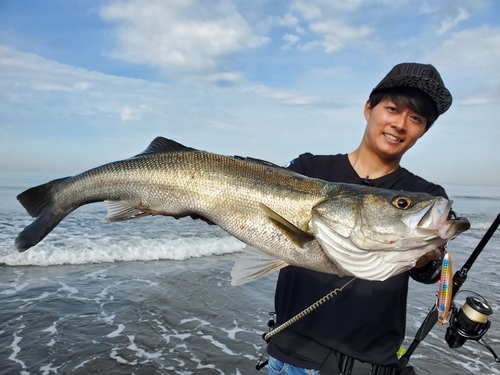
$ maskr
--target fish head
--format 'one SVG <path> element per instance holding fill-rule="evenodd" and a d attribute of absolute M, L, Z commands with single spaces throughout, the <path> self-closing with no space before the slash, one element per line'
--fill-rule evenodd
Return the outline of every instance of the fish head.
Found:
<path fill-rule="evenodd" d="M 329 257 L 347 271 L 361 278 L 372 280 L 382 280 L 412 268 L 421 256 L 439 247 L 469 228 L 471 224 L 464 218 L 459 218 L 451 211 L 452 201 L 424 193 L 415 193 L 373 188 L 352 186 L 333 197 L 323 201 L 313 208 L 310 224 L 317 240 Z"/>

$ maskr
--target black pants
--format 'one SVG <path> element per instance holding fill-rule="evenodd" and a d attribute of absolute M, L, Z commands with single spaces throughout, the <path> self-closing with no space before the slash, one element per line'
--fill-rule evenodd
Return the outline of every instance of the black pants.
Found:
<path fill-rule="evenodd" d="M 414 368 L 411 366 L 407 366 L 399 372 L 396 374 L 401 375 L 417 375 Z"/>
<path fill-rule="evenodd" d="M 316 343 L 307 338 L 297 334 L 290 330 L 284 329 L 271 337 L 271 342 L 281 350 L 285 352 L 294 353 L 298 355 L 302 358 L 307 358 L 308 362 L 316 364 L 313 368 L 319 368 L 321 375 L 417 375 L 412 367 L 408 367 L 398 372 L 395 367 L 374 365 L 359 361 Z"/>

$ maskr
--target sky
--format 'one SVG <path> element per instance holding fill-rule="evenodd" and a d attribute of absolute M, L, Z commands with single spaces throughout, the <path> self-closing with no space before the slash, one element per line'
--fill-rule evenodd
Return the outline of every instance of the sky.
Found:
<path fill-rule="evenodd" d="M 500 1 L 474 0 L 318 0 L 314 1 L 238 0 L 50 0 L 0 0 L 0 172 L 46 172 L 65 176 L 79 173 L 96 166 L 138 154 L 157 136 L 163 136 L 190 147 L 226 155 L 251 156 L 284 165 L 302 153 L 326 154 L 349 153 L 358 147 L 366 124 L 362 108 L 371 91 L 393 66 L 401 62 L 431 63 L 438 69 L 453 98 L 452 106 L 402 159 L 402 166 L 436 184 L 500 185 Z"/>

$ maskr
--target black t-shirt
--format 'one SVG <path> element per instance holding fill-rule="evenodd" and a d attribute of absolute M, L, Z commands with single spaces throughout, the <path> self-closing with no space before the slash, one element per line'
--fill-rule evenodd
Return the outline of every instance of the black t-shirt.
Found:
<path fill-rule="evenodd" d="M 359 360 L 378 365 L 392 365 L 397 363 L 396 353 L 404 339 L 406 319 L 406 308 L 409 276 L 407 271 L 381 282 L 357 279 L 342 291 L 310 313 L 287 328 L 322 345 Z M 382 188 L 427 193 L 448 198 L 442 186 L 433 184 L 400 167 L 395 171 L 382 177 L 371 180 L 360 178 L 349 162 L 347 155 L 340 155 L 317 156 L 307 153 L 292 161 L 289 168 L 304 175 L 334 182 L 361 184 Z M 329 293 L 336 288 L 340 288 L 352 277 L 341 277 L 289 265 L 280 271 L 275 296 L 275 307 L 278 325 L 282 324 Z M 292 353 L 287 353 L 272 342 L 268 347 L 268 353 L 279 360 L 300 367 L 318 369 L 318 366 Z"/>

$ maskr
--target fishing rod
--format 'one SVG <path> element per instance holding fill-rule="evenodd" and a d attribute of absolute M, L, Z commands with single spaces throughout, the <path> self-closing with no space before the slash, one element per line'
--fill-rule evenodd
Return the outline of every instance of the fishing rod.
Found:
<path fill-rule="evenodd" d="M 489 327 L 490 323 L 487 319 L 492 312 L 491 308 L 481 296 L 477 295 L 473 297 L 467 297 L 464 305 L 459 311 L 454 307 L 452 307 L 452 316 L 445 338 L 450 348 L 459 348 L 469 339 L 476 341 L 488 349 L 494 357 L 496 362 L 499 363 L 500 359 L 486 342 L 482 341 L 482 337 Z M 453 277 L 452 300 L 459 291 L 463 283 L 466 281 L 468 272 L 486 245 L 500 225 L 500 213 L 498 215 L 477 246 L 461 269 L 455 273 Z M 410 346 L 400 358 L 399 363 L 399 369 L 406 367 L 412 354 L 434 326 L 438 320 L 438 309 L 436 304 L 430 311 L 417 332 L 413 341 Z"/>

